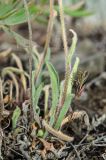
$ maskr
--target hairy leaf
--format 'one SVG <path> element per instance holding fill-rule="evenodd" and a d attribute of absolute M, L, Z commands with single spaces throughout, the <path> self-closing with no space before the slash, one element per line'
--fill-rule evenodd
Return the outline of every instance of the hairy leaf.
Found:
<path fill-rule="evenodd" d="M 76 32 L 75 32 L 71 29 L 69 30 L 72 32 L 73 36 L 72 40 L 72 44 L 69 50 L 69 51 L 67 58 L 66 62 L 67 60 L 66 64 L 67 62 L 69 66 L 72 60 L 72 57 L 75 51 L 77 42 L 77 36 Z"/>
<path fill-rule="evenodd" d="M 11 12 L 12 9 L 13 11 L 13 5 L 7 4 L 9 5 L 4 4 L 0 4 L 0 20 L 4 18 L 2 17 L 6 17 L 6 15 L 10 12 Z"/>
<path fill-rule="evenodd" d="M 72 70 L 70 76 L 68 86 L 67 93 L 68 94 L 66 95 L 71 94 L 72 90 L 73 82 L 75 77 L 77 73 L 79 62 L 80 61 L 78 57 L 77 56 Z"/>
<path fill-rule="evenodd" d="M 35 86 L 34 79 L 35 71 L 33 71 L 32 74 L 32 86 L 33 84 L 32 91 L 32 95 L 33 105 L 35 113 L 38 113 L 39 115 L 40 109 L 38 106 L 38 102 L 41 95 L 41 93 L 43 89 L 43 83 L 41 83 L 37 86 Z"/>
<path fill-rule="evenodd" d="M 71 101 L 73 97 L 74 96 L 69 94 L 66 98 L 65 102 L 60 112 L 59 116 L 55 125 L 55 129 L 59 129 L 64 118 L 70 106 Z"/>
<path fill-rule="evenodd" d="M 15 129 L 19 118 L 21 113 L 21 111 L 19 107 L 17 106 L 13 113 L 12 120 L 12 128 Z"/>
<path fill-rule="evenodd" d="M 24 8 L 22 8 L 18 10 L 13 14 L 8 17 L 2 21 L 2 24 L 7 25 L 14 25 L 23 23 L 27 21 L 27 18 L 26 13 Z M 39 13 L 39 9 L 37 7 L 33 6 L 29 6 L 29 10 L 30 18 L 32 18 L 38 11 Z"/>
<path fill-rule="evenodd" d="M 70 76 L 69 80 L 68 85 L 67 93 L 65 102 L 61 110 L 58 118 L 55 126 L 56 129 L 59 129 L 61 125 L 61 123 L 63 120 L 69 108 L 73 97 L 72 90 L 72 89 L 74 78 L 77 72 L 79 62 L 79 58 L 77 57 L 74 65 L 71 73 Z"/>
<path fill-rule="evenodd" d="M 66 7 L 62 8 L 64 9 L 64 13 L 67 15 L 74 17 L 83 17 L 92 15 L 93 13 L 84 9 L 80 10 L 72 10 L 68 7 Z M 59 10 L 58 6 L 53 7 L 55 8 L 58 13 L 59 11 Z"/>
<path fill-rule="evenodd" d="M 59 94 L 59 79 L 58 74 L 51 63 L 49 62 L 45 63 L 47 64 L 48 69 L 51 80 L 52 92 L 52 105 L 50 111 L 50 122 L 52 119 L 52 123 L 51 121 L 52 125 L 53 123 L 54 116 L 58 102 Z"/>

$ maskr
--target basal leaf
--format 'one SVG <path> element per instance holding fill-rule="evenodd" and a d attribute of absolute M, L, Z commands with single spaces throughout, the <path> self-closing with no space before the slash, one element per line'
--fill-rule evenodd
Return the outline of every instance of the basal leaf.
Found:
<path fill-rule="evenodd" d="M 73 97 L 70 93 L 66 98 L 65 102 L 61 110 L 58 118 L 55 125 L 55 129 L 59 129 L 61 125 L 61 123 L 63 120 L 70 106 L 71 101 Z"/>
<path fill-rule="evenodd" d="M 39 114 L 40 110 L 40 108 L 38 106 L 38 102 L 41 95 L 41 93 L 43 89 L 43 83 L 40 83 L 39 86 L 35 86 L 34 80 L 35 72 L 34 70 L 32 73 L 32 98 L 33 104 L 34 112 Z"/>
<path fill-rule="evenodd" d="M 19 107 L 17 106 L 13 113 L 12 120 L 12 128 L 15 129 L 19 118 L 21 113 L 21 111 Z"/>
<path fill-rule="evenodd" d="M 52 105 L 50 111 L 50 120 L 51 119 L 53 119 L 56 109 L 58 103 L 59 93 L 59 79 L 58 74 L 51 63 L 49 62 L 45 63 L 47 64 L 48 69 L 51 80 L 52 92 Z M 53 121 L 51 122 L 51 120 L 49 121 L 52 123 L 51 125 L 53 124 Z"/>

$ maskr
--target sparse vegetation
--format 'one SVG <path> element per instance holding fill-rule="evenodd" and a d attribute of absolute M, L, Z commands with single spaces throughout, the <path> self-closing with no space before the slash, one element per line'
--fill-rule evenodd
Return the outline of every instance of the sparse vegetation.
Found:
<path fill-rule="evenodd" d="M 69 159 L 75 157 L 81 159 L 77 149 L 79 149 L 86 138 L 88 138 L 87 142 L 91 148 L 98 143 L 106 143 L 105 133 L 100 140 L 94 138 L 90 132 L 100 125 L 101 123 L 90 124 L 87 112 L 83 110 L 73 110 L 72 105 L 73 100 L 75 100 L 80 96 L 84 89 L 84 85 L 88 74 L 86 71 L 79 75 L 79 67 L 80 59 L 76 56 L 75 58 L 74 64 L 72 59 L 77 45 L 77 33 L 72 29 L 70 29 L 70 36 L 73 35 L 71 46 L 68 45 L 66 33 L 66 29 L 64 19 L 65 14 L 76 17 L 86 16 L 91 14 L 82 7 L 83 2 L 77 3 L 71 10 L 67 7 L 63 7 L 62 0 L 58 0 L 58 4 L 54 4 L 54 0 L 50 0 L 50 5 L 48 10 L 47 7 L 48 1 L 42 0 L 36 6 L 33 1 L 34 0 L 27 2 L 26 0 L 20 1 L 7 0 L 6 2 L 0 2 L 0 28 L 15 39 L 18 45 L 22 47 L 24 51 L 28 54 L 29 63 L 25 65 L 29 65 L 29 71 L 24 69 L 23 63 L 19 57 L 10 49 L 7 50 L 0 53 L 0 59 L 9 57 L 14 65 L 3 67 L 0 74 L 0 159 L 32 159 L 60 159 L 64 158 Z M 49 46 L 56 17 L 58 14 L 60 18 L 61 28 L 61 32 L 64 49 L 65 73 L 63 82 L 59 79 L 59 75 L 55 68 L 51 62 L 51 50 Z M 31 19 L 35 19 L 40 23 L 47 23 L 48 14 L 49 16 L 45 46 L 41 55 L 32 39 L 33 32 L 31 26 Z M 29 39 L 27 39 L 13 30 L 11 26 L 22 24 L 22 23 L 27 22 L 28 26 Z M 68 149 L 68 145 L 75 150 L 75 155 L 73 149 L 70 156 L 70 148 L 65 156 L 61 155 Z M 79 131 L 72 125 L 76 123 L 80 124 Z M 64 127 L 68 128 L 68 124 L 74 128 L 69 131 L 64 129 Z M 106 116 L 103 116 L 101 121 L 104 123 Z M 74 142 L 78 139 L 78 145 Z M 76 90 L 73 90 L 75 84 Z M 48 82 L 44 82 L 46 78 Z M 79 138 L 78 134 L 82 136 Z"/>

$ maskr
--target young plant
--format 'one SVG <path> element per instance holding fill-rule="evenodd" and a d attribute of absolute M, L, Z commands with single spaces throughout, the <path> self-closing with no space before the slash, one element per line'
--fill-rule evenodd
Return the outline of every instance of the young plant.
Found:
<path fill-rule="evenodd" d="M 77 56 L 73 66 L 71 65 L 72 63 L 72 58 L 75 51 L 77 40 L 77 35 L 73 30 L 69 30 L 73 33 L 72 44 L 71 46 L 68 50 L 67 44 L 67 40 L 64 21 L 64 12 L 62 4 L 62 0 L 59 0 L 59 7 L 61 26 L 63 43 L 64 47 L 65 59 L 65 78 L 63 83 L 60 82 L 58 74 L 48 58 L 49 44 L 52 32 L 53 25 L 55 16 L 56 16 L 56 12 L 54 10 L 54 1 L 50 0 L 50 17 L 48 25 L 47 33 L 47 37 L 42 57 L 41 58 L 39 54 L 36 49 L 35 47 L 35 51 L 32 42 L 32 32 L 31 27 L 29 10 L 27 5 L 26 0 L 24 0 L 25 9 L 27 17 L 29 33 L 29 44 L 28 51 L 30 54 L 29 60 L 30 76 L 30 108 L 31 124 L 35 121 L 38 125 L 39 126 L 37 134 L 38 137 L 42 135 L 45 139 L 46 138 L 48 134 L 48 132 L 56 136 L 62 140 L 66 141 L 70 141 L 74 139 L 73 138 L 63 134 L 60 129 L 61 127 L 62 122 L 66 116 L 67 113 L 71 104 L 74 95 L 72 92 L 73 83 L 75 76 L 76 76 L 79 63 L 79 59 Z M 45 86 L 43 81 L 42 83 L 43 65 L 46 64 L 50 78 L 51 82 L 49 86 Z M 44 116 L 40 118 L 40 114 L 41 112 L 40 108 L 39 103 L 38 104 L 42 92 L 46 93 L 45 94 L 44 111 Z M 50 91 L 52 94 L 52 99 L 51 106 L 48 106 L 49 97 Z M 32 70 L 32 57 L 35 63 L 35 70 Z M 14 33 L 19 42 L 20 36 L 18 36 Z M 15 126 L 18 119 L 18 117 L 16 117 Z"/>
<path fill-rule="evenodd" d="M 73 83 L 75 76 L 76 76 L 79 62 L 79 58 L 77 56 L 73 66 L 71 65 L 72 59 L 72 57 L 75 51 L 77 40 L 77 34 L 72 30 L 70 30 L 73 34 L 72 44 L 69 50 L 68 51 L 67 43 L 67 39 L 65 30 L 64 19 L 64 15 L 62 6 L 62 2 L 63 1 L 59 0 L 60 13 L 62 34 L 64 47 L 65 55 L 65 63 L 66 67 L 64 83 L 62 84 L 60 83 L 58 74 L 53 66 L 50 61 L 51 60 L 47 61 L 46 59 L 46 65 L 50 76 L 51 82 L 50 86 L 52 94 L 52 100 L 51 104 L 50 109 L 46 107 L 48 107 L 48 101 L 49 97 L 48 95 L 50 90 L 48 88 L 47 92 L 44 88 L 43 90 L 45 91 L 45 105 L 47 105 L 43 108 L 47 108 L 44 110 L 49 112 L 44 112 L 48 115 L 43 116 L 46 117 L 46 118 L 41 121 L 41 123 L 45 129 L 45 132 L 44 137 L 48 136 L 47 135 L 47 131 L 61 139 L 65 141 L 68 141 L 73 139 L 73 138 L 63 134 L 60 130 L 62 122 L 66 116 L 67 113 L 71 104 L 72 98 L 73 100 L 74 95 L 72 92 Z M 37 106 L 36 102 L 38 103 L 38 100 L 40 98 L 40 94 L 42 89 L 43 88 L 39 85 L 33 93 L 34 93 L 33 99 L 37 99 L 36 101 L 34 100 L 34 106 Z M 36 107 L 36 109 L 41 109 L 38 107 Z M 43 63 L 45 62 L 43 58 Z M 39 62 L 40 64 L 42 63 L 40 62 Z M 33 84 L 34 86 L 34 81 Z M 39 98 L 38 97 L 39 95 Z"/>

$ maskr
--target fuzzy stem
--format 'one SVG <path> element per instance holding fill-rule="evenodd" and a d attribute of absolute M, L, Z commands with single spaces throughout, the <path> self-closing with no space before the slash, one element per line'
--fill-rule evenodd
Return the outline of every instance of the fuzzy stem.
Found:
<path fill-rule="evenodd" d="M 62 36 L 64 48 L 65 58 L 65 64 L 66 62 L 65 67 L 65 76 L 64 87 L 62 97 L 59 105 L 57 111 L 57 117 L 59 113 L 59 112 L 65 101 L 67 92 L 69 78 L 70 72 L 70 67 L 67 62 L 68 51 L 67 42 L 67 38 L 65 28 L 64 17 L 64 13 L 63 9 L 62 0 L 58 0 L 59 6 L 60 16 L 61 24 Z"/>
<path fill-rule="evenodd" d="M 24 4 L 26 12 L 28 26 L 29 36 L 29 67 L 30 81 L 30 107 L 31 121 L 34 121 L 34 115 L 32 103 L 32 46 L 33 48 L 32 39 L 32 31 L 30 17 L 28 9 L 28 6 L 26 0 L 22 0 L 24 1 Z"/>
<path fill-rule="evenodd" d="M 44 49 L 42 58 L 39 64 L 37 71 L 35 75 L 35 82 L 36 82 L 40 73 L 40 72 L 42 69 L 43 63 L 44 65 L 45 58 L 47 54 L 47 50 L 49 46 L 50 41 L 52 33 L 53 26 L 54 18 L 56 15 L 56 14 L 53 9 L 54 1 L 55 0 L 50 0 L 50 16 L 47 30 L 47 34 L 46 41 Z"/>
<path fill-rule="evenodd" d="M 68 51 L 67 43 L 67 39 L 65 27 L 64 18 L 64 14 L 63 7 L 62 0 L 58 0 L 60 13 L 60 17 L 61 25 L 62 35 L 63 43 L 64 47 L 65 57 L 67 57 Z"/>

